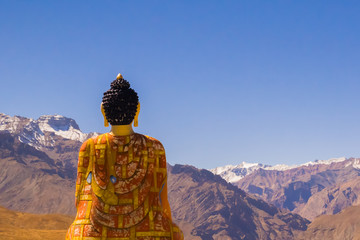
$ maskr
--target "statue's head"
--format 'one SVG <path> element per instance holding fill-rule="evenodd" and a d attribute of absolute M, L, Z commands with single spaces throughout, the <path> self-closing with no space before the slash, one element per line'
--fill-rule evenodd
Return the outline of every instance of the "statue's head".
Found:
<path fill-rule="evenodd" d="M 107 121 L 112 125 L 126 125 L 131 124 L 135 117 L 138 113 L 140 108 L 138 95 L 130 86 L 129 82 L 123 78 L 121 74 L 118 74 L 117 78 L 111 83 L 111 88 L 103 94 L 102 105 L 101 104 L 102 111 L 105 116 Z M 137 126 L 137 121 L 135 121 L 134 125 Z"/>

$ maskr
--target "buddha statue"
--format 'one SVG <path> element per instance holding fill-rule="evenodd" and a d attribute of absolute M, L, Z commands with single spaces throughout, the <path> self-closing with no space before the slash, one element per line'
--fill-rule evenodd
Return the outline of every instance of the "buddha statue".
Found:
<path fill-rule="evenodd" d="M 161 143 L 154 138 L 133 132 L 132 123 L 137 126 L 140 107 L 137 93 L 131 88 L 129 83 L 120 73 L 111 84 L 111 88 L 104 93 L 101 106 L 105 126 L 111 125 L 111 132 L 88 139 L 82 144 L 79 154 L 76 185 L 75 202 L 77 210 L 76 218 L 68 230 L 66 240 L 150 240 L 183 240 L 183 235 L 180 229 L 172 220 L 171 212 L 167 196 L 167 174 L 165 152 Z"/>

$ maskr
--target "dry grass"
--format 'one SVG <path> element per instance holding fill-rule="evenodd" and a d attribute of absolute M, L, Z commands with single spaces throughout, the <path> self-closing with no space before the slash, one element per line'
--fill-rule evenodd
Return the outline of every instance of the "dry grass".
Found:
<path fill-rule="evenodd" d="M 71 216 L 56 214 L 33 214 L 17 212 L 13 211 L 0 207 L 0 239 L 15 240 L 59 240 L 64 240 L 67 229 L 70 225 L 74 218 Z"/>

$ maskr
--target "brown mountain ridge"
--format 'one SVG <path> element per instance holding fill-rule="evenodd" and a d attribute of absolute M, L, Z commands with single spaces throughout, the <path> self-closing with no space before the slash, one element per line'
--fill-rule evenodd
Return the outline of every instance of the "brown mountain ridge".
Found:
<path fill-rule="evenodd" d="M 6 132 L 0 132 L 0 159 L 2 168 L 0 170 L 0 205 L 13 210 L 35 213 L 52 213 L 75 214 L 74 201 L 75 173 L 75 169 L 68 169 L 60 164 L 56 164 L 56 160 L 49 157 L 46 153 L 26 144 L 20 142 L 17 138 Z"/>
<path fill-rule="evenodd" d="M 360 175 L 360 169 L 352 167 L 358 159 L 351 158 L 342 162 L 338 162 L 330 164 L 320 164 L 307 166 L 303 166 L 283 171 L 259 169 L 246 176 L 233 184 L 247 192 L 253 194 L 274 205 L 279 208 L 286 209 L 298 214 L 312 221 L 317 216 L 323 214 L 335 214 L 349 206 L 358 204 L 359 195 L 358 178 Z"/>
<path fill-rule="evenodd" d="M 168 167 L 169 197 L 174 220 L 181 226 L 187 239 L 298 239 L 299 233 L 316 234 L 317 230 L 312 232 L 306 231 L 309 221 L 296 214 L 301 214 L 309 219 L 313 219 L 320 214 L 337 213 L 349 206 L 359 204 L 359 169 L 352 168 L 350 163 L 355 159 L 349 159 L 345 166 L 338 163 L 328 166 L 317 165 L 288 171 L 265 171 L 261 169 L 247 176 L 238 183 L 246 192 L 206 170 L 190 166 L 178 165 Z M 25 118 L 17 117 L 16 124 L 7 119 L 6 127 L 10 126 L 16 130 L 9 131 L 0 124 L 0 159 L 2 166 L 0 170 L 0 205 L 18 211 L 34 213 L 61 213 L 75 215 L 74 198 L 77 155 L 81 142 L 76 140 L 67 139 L 52 132 L 42 132 L 40 137 L 26 129 L 30 122 Z M 34 140 L 25 141 L 28 136 L 39 137 Z M 334 224 L 334 230 L 339 227 Z M 32 127 L 37 130 L 37 125 Z"/>
<path fill-rule="evenodd" d="M 169 200 L 171 204 L 174 217 L 184 230 L 186 239 L 193 239 L 194 236 L 198 236 L 202 239 L 290 239 L 294 239 L 294 234 L 298 231 L 305 231 L 310 221 L 305 220 L 296 214 L 293 214 L 288 211 L 282 211 L 273 206 L 268 204 L 262 200 L 253 197 L 217 176 L 206 170 L 199 170 L 192 166 L 176 165 L 173 167 L 169 167 Z"/>
<path fill-rule="evenodd" d="M 325 239 L 334 240 L 360 240 L 360 206 L 352 206 L 347 208 L 339 213 L 334 215 L 324 215 L 317 218 L 310 224 L 306 232 L 298 235 L 296 239 L 303 240 L 309 240 L 307 239 L 316 240 L 321 240 Z"/>

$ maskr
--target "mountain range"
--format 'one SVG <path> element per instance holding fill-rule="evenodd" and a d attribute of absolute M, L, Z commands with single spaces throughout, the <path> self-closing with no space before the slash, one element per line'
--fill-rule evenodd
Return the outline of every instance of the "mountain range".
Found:
<path fill-rule="evenodd" d="M 358 159 L 337 159 L 294 167 L 278 166 L 274 167 L 258 164 L 242 164 L 242 168 L 222 167 L 233 175 L 228 177 L 215 175 L 221 173 L 184 165 L 168 166 L 169 199 L 174 219 L 182 228 L 187 239 L 301 239 L 301 236 L 314 236 L 324 227 L 321 223 L 314 225 L 320 218 L 316 218 L 310 225 L 310 221 L 318 215 L 331 213 L 340 219 L 345 208 L 358 203 L 359 184 Z M 60 213 L 75 216 L 74 197 L 77 154 L 82 141 L 87 138 L 97 135 L 97 133 L 83 134 L 74 120 L 58 115 L 53 116 L 47 115 L 35 120 L 17 116 L 13 117 L 0 113 L 0 160 L 3 166 L 0 170 L 0 205 L 13 210 L 24 212 L 47 214 Z M 345 232 L 356 236 L 357 225 L 351 221 L 339 230 L 338 236 Z M 313 214 L 310 209 L 319 211 Z M 352 213 L 345 212 L 345 217 Z"/>
<path fill-rule="evenodd" d="M 243 163 L 237 166 L 226 166 L 210 170 L 214 173 L 218 174 L 228 181 L 249 193 L 259 197 L 268 202 L 282 209 L 287 209 L 304 217 L 311 220 L 320 215 L 325 214 L 335 214 L 350 206 L 360 204 L 360 159 L 354 158 L 339 158 L 320 161 L 311 162 L 297 166 L 290 166 L 283 165 L 271 167 L 258 164 L 251 164 Z"/>

